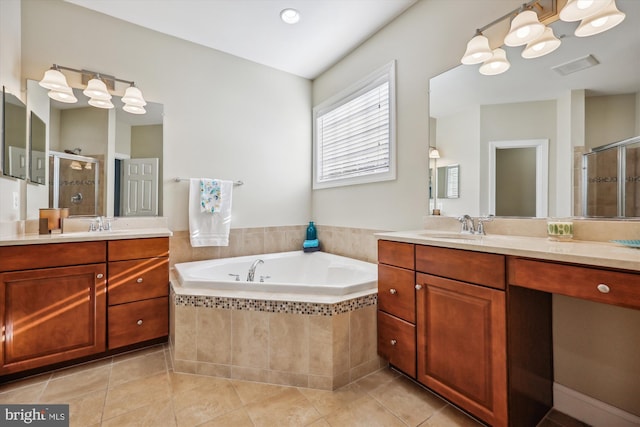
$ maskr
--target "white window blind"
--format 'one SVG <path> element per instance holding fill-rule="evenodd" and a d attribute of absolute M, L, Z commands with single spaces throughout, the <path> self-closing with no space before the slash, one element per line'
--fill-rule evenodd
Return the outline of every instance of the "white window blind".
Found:
<path fill-rule="evenodd" d="M 392 164 L 393 158 L 393 90 L 392 67 L 387 66 L 383 73 L 361 82 L 358 88 L 343 95 L 339 100 L 314 110 L 315 124 L 315 171 L 314 188 L 320 188 L 390 179 L 395 178 L 395 169 Z"/>

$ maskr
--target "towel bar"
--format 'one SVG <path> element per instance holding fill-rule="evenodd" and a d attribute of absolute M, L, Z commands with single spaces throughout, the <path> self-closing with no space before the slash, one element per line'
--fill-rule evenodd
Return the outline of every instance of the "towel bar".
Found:
<path fill-rule="evenodd" d="M 175 180 L 175 182 L 188 181 L 191 179 L 187 178 L 183 178 L 177 177 L 173 180 Z M 237 181 L 233 181 L 233 183 L 235 186 L 239 186 L 244 184 L 244 182 L 240 180 L 235 180 Z"/>

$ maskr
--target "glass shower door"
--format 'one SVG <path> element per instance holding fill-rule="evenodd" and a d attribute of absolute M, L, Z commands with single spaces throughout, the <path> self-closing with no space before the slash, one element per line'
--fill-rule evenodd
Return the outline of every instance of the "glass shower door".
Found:
<path fill-rule="evenodd" d="M 99 163 L 93 158 L 62 153 L 50 152 L 50 207 L 57 208 L 69 208 L 69 215 L 98 215 Z"/>

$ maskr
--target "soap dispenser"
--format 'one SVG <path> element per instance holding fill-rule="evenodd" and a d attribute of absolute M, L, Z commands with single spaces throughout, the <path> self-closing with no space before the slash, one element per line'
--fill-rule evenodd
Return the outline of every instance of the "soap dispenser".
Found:
<path fill-rule="evenodd" d="M 317 232 L 313 221 L 310 221 L 306 231 L 306 240 L 310 241 L 312 240 L 316 240 L 317 238 Z"/>

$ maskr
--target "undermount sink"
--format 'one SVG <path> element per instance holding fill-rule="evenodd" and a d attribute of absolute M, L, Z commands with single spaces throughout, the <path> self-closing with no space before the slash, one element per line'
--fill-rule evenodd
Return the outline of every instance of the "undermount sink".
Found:
<path fill-rule="evenodd" d="M 481 235 L 456 232 L 426 232 L 418 233 L 424 237 L 438 239 L 444 239 L 467 240 L 479 240 L 487 236 Z"/>

